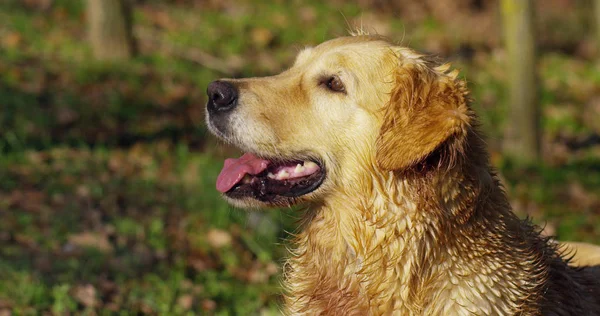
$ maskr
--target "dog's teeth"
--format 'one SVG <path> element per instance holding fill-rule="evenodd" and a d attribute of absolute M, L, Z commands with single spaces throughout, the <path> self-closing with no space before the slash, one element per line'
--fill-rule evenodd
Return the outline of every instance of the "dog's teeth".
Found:
<path fill-rule="evenodd" d="M 315 169 L 319 166 L 317 164 L 311 161 L 304 161 L 304 167 L 307 168 L 311 169 Z"/>
<path fill-rule="evenodd" d="M 270 172 L 267 174 L 267 175 L 268 178 L 272 179 L 276 179 L 276 175 Z"/>
<path fill-rule="evenodd" d="M 246 184 L 251 182 L 251 176 L 248 174 L 246 174 L 242 179 L 242 183 Z"/>
<path fill-rule="evenodd" d="M 289 178 L 289 174 L 286 170 L 282 170 L 277 173 L 276 178 L 277 180 L 281 180 Z"/>
<path fill-rule="evenodd" d="M 305 169 L 305 167 L 301 164 L 297 164 L 297 165 L 294 170 L 295 173 L 300 173 L 304 171 Z"/>

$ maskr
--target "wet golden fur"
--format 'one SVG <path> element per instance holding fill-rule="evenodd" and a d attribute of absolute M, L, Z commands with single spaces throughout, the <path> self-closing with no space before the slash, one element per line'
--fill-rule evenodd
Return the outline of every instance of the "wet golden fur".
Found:
<path fill-rule="evenodd" d="M 319 157 L 328 172 L 322 187 L 294 201 L 309 204 L 301 230 L 294 238 L 294 247 L 284 268 L 286 292 L 284 310 L 287 314 L 362 315 L 510 315 L 515 314 L 538 315 L 600 314 L 600 268 L 576 268 L 569 266 L 553 244 L 540 236 L 537 229 L 514 215 L 494 171 L 490 168 L 485 146 L 478 131 L 477 119 L 470 107 L 466 84 L 446 65 L 435 65 L 419 54 L 375 36 L 360 35 L 335 39 L 301 52 L 292 68 L 273 77 L 230 80 L 240 90 L 239 105 L 229 119 L 232 134 L 224 135 L 213 127 L 213 132 L 244 150 L 266 157 Z M 322 85 L 323 78 L 338 75 L 345 85 L 345 93 L 333 92 Z M 246 199 L 229 201 L 241 207 L 261 207 L 265 204 L 256 200 Z"/>

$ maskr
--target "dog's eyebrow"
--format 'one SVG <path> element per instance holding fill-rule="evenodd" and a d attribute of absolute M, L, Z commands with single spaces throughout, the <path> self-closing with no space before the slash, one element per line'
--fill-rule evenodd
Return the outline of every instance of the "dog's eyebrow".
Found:
<path fill-rule="evenodd" d="M 312 47 L 306 47 L 300 51 L 296 57 L 294 64 L 294 67 L 303 63 L 307 60 L 313 49 Z"/>

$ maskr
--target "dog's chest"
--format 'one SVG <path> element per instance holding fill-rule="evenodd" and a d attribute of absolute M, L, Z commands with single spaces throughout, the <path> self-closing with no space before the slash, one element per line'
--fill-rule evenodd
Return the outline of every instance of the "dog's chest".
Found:
<path fill-rule="evenodd" d="M 317 221 L 308 231 L 314 230 L 311 241 L 299 250 L 306 254 L 297 259 L 311 259 L 309 263 L 302 260 L 291 260 L 297 279 L 291 287 L 297 296 L 307 298 L 297 301 L 312 311 L 327 311 L 348 315 L 353 312 L 377 315 L 389 314 L 398 315 L 501 315 L 510 314 L 518 308 L 509 302 L 517 302 L 519 293 L 516 286 L 504 285 L 497 287 L 509 271 L 504 271 L 502 263 L 490 261 L 484 264 L 477 256 L 462 258 L 451 248 L 435 254 L 435 236 L 430 234 L 413 219 L 396 220 L 394 225 L 384 225 L 394 230 L 388 230 L 372 225 L 365 221 L 355 221 L 353 227 L 339 227 L 342 231 L 352 229 L 354 237 L 360 229 L 362 238 L 351 238 L 329 234 L 325 228 L 329 223 L 325 220 Z M 345 247 L 335 247 L 341 244 Z"/>

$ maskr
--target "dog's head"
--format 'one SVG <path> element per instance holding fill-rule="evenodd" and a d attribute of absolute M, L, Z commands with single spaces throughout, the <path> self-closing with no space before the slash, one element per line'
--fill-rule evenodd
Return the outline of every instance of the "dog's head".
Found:
<path fill-rule="evenodd" d="M 469 120 L 464 83 L 456 79 L 456 72 L 447 73 L 448 67 L 443 66 L 433 67 L 411 50 L 396 46 L 376 36 L 355 36 L 335 39 L 301 52 L 292 68 L 276 76 L 260 78 L 217 80 L 208 86 L 207 124 L 213 134 L 247 152 L 241 158 L 227 160 L 217 182 L 217 187 L 231 203 L 240 206 L 290 205 L 299 202 L 321 200 L 328 194 L 353 185 L 353 175 L 366 172 L 388 172 L 408 169 L 424 161 L 445 144 L 464 137 Z"/>

